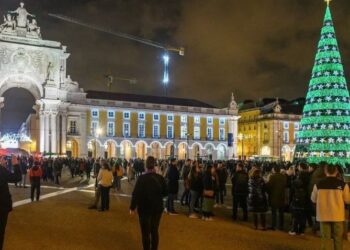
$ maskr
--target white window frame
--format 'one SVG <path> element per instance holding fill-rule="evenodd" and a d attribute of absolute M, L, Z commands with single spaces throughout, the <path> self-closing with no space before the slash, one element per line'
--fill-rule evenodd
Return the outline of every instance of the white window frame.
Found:
<path fill-rule="evenodd" d="M 146 119 L 146 115 L 145 112 L 139 112 L 138 115 L 138 120 L 140 120 L 144 121 Z"/>
<path fill-rule="evenodd" d="M 138 123 L 138 137 L 141 138 L 145 138 L 146 136 L 146 128 L 145 123 Z M 141 132 L 141 125 L 143 129 L 142 133 L 143 132 L 142 134 Z"/>
<path fill-rule="evenodd" d="M 195 140 L 199 140 L 200 138 L 200 126 L 194 126 L 193 131 L 193 139 Z"/>
<path fill-rule="evenodd" d="M 173 139 L 174 137 L 174 126 L 172 125 L 167 125 L 167 129 L 166 134 L 167 132 L 167 138 L 169 139 Z M 171 128 L 171 132 L 172 132 L 171 136 L 169 138 L 169 128 Z"/>
<path fill-rule="evenodd" d="M 124 122 L 123 125 L 123 136 L 126 137 L 130 137 L 131 133 L 130 128 L 131 130 L 130 125 L 130 123 L 128 122 Z M 126 126 L 127 124 L 128 128 L 128 132 L 127 130 L 128 133 L 126 133 L 125 125 Z"/>
<path fill-rule="evenodd" d="M 213 117 L 209 116 L 208 118 L 207 116 L 207 125 L 213 125 Z"/>
<path fill-rule="evenodd" d="M 181 125 L 180 130 L 180 135 L 181 139 L 187 139 L 187 133 L 188 135 L 187 130 L 187 126 L 185 125 Z"/>
<path fill-rule="evenodd" d="M 95 136 L 96 132 L 96 130 L 99 126 L 99 121 L 91 121 L 91 135 L 94 136 Z M 96 124 L 96 126 L 93 125 Z"/>
<path fill-rule="evenodd" d="M 224 141 L 226 139 L 225 128 L 219 128 L 219 139 L 220 141 Z"/>
<path fill-rule="evenodd" d="M 173 123 L 174 121 L 174 115 L 172 114 L 168 114 L 167 117 L 167 122 L 169 122 Z M 168 118 L 172 117 L 171 118 L 171 119 Z"/>
<path fill-rule="evenodd" d="M 289 122 L 283 122 L 283 128 L 285 129 L 289 129 Z"/>
<path fill-rule="evenodd" d="M 112 137 L 116 136 L 115 135 L 115 122 L 108 122 L 107 125 L 107 136 Z M 110 126 L 112 123 L 112 131 L 110 131 Z M 111 132 L 113 133 L 110 133 Z"/>
<path fill-rule="evenodd" d="M 201 117 L 199 116 L 194 116 L 194 124 L 200 124 Z"/>
<path fill-rule="evenodd" d="M 159 122 L 160 120 L 160 114 L 158 113 L 153 113 L 153 121 L 155 122 Z M 157 118 L 159 119 L 155 119 L 155 116 L 159 117 Z"/>
<path fill-rule="evenodd" d="M 212 140 L 213 138 L 213 128 L 211 127 L 207 127 L 207 139 Z M 210 130 L 210 134 L 209 132 Z"/>
<path fill-rule="evenodd" d="M 153 124 L 152 132 L 153 136 L 153 138 L 159 138 L 160 136 L 160 125 L 158 124 Z M 157 126 L 157 134 L 155 133 L 155 129 Z"/>
<path fill-rule="evenodd" d="M 181 115 L 181 119 L 180 117 L 181 121 L 181 123 L 187 123 L 188 119 L 187 115 Z"/>
<path fill-rule="evenodd" d="M 285 143 L 289 143 L 290 140 L 289 135 L 289 131 L 284 131 L 283 134 L 283 142 Z"/>
<path fill-rule="evenodd" d="M 226 118 L 221 117 L 219 120 L 219 124 L 220 126 L 224 126 L 226 122 Z"/>
<path fill-rule="evenodd" d="M 94 118 L 99 118 L 99 110 L 97 109 L 92 109 L 91 112 L 91 117 Z M 93 114 L 96 112 L 96 115 Z"/>
<path fill-rule="evenodd" d="M 294 130 L 299 130 L 300 128 L 300 124 L 297 122 L 295 122 L 294 125 Z"/>
<path fill-rule="evenodd" d="M 107 118 L 110 119 L 114 119 L 115 117 L 115 111 L 113 110 L 108 110 L 107 113 Z M 112 114 L 112 116 L 109 115 Z"/>
<path fill-rule="evenodd" d="M 78 122 L 75 120 L 70 120 L 69 123 L 69 130 L 68 130 L 70 134 L 78 134 Z M 72 131 L 72 125 L 71 127 L 72 123 L 75 123 L 75 131 Z"/>
<path fill-rule="evenodd" d="M 123 114 L 123 119 L 126 120 L 130 120 L 131 115 L 130 111 L 124 111 Z M 126 119 L 126 114 L 128 114 L 128 116 Z"/>

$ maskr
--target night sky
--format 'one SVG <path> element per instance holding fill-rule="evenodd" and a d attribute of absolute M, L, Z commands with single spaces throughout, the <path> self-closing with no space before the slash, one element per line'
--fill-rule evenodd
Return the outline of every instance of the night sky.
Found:
<path fill-rule="evenodd" d="M 68 63 L 68 74 L 85 89 L 107 90 L 106 81 L 102 76 L 111 73 L 122 77 L 137 78 L 137 86 L 121 83 L 114 86 L 112 91 L 159 95 L 164 93 L 161 85 L 162 71 L 162 51 L 157 49 L 51 18 L 46 13 L 59 13 L 108 28 L 157 41 L 161 43 L 186 47 L 186 57 L 181 57 L 175 54 L 171 55 L 171 80 L 169 90 L 170 96 L 194 98 L 222 107 L 228 104 L 232 90 L 239 101 L 264 97 L 277 97 L 289 99 L 305 96 L 310 77 L 326 4 L 321 0 L 200 0 L 33 0 L 28 0 L 24 2 L 29 12 L 37 15 L 44 39 L 60 41 L 67 46 L 71 56 Z M 350 60 L 350 0 L 333 0 L 331 7 L 339 44 L 347 77 L 349 80 Z M 20 1 L 8 0 L 0 0 L 0 14 L 16 9 Z"/>

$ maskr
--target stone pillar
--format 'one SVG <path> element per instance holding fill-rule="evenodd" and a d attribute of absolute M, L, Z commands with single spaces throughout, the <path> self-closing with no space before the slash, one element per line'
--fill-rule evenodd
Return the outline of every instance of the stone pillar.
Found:
<path fill-rule="evenodd" d="M 45 150 L 45 129 L 46 131 L 45 124 L 45 116 L 44 112 L 40 112 L 39 116 L 40 122 L 39 131 L 40 129 L 40 140 L 39 138 L 40 146 L 40 151 L 42 154 Z"/>
<path fill-rule="evenodd" d="M 44 132 L 44 139 L 45 137 L 44 143 L 45 147 L 44 151 L 47 153 L 51 152 L 50 151 L 50 117 L 48 112 L 45 112 L 44 116 L 45 124 L 44 129 L 45 127 Z"/>
<path fill-rule="evenodd" d="M 87 157 L 88 153 L 87 142 L 87 136 L 88 134 L 86 130 L 86 114 L 84 113 L 82 113 L 80 117 L 80 129 L 79 133 L 80 137 L 80 156 L 83 157 Z"/>
<path fill-rule="evenodd" d="M 66 154 L 67 135 L 67 115 L 66 113 L 62 113 L 61 116 L 61 152 L 62 154 Z"/>
<path fill-rule="evenodd" d="M 55 113 L 51 113 L 51 152 L 53 153 L 57 153 L 57 144 L 58 140 L 57 131 L 57 113 L 53 112 Z"/>

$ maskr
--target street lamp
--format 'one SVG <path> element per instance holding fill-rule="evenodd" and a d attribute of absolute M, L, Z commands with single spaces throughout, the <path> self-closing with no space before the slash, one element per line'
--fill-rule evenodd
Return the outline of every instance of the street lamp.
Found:
<path fill-rule="evenodd" d="M 95 134 L 95 140 L 94 155 L 95 160 L 97 157 L 97 138 L 101 135 L 102 131 L 102 129 L 98 127 L 97 129 L 96 127 Z"/>
<path fill-rule="evenodd" d="M 186 157 L 184 158 L 188 159 L 189 157 L 189 137 L 192 135 L 190 133 L 186 133 L 187 146 L 186 151 Z"/>

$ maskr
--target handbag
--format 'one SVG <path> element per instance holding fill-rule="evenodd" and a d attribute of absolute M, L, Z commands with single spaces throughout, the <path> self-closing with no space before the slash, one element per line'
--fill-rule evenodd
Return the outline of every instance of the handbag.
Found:
<path fill-rule="evenodd" d="M 212 190 L 204 190 L 203 195 L 207 197 L 213 197 L 214 195 L 214 191 Z"/>

